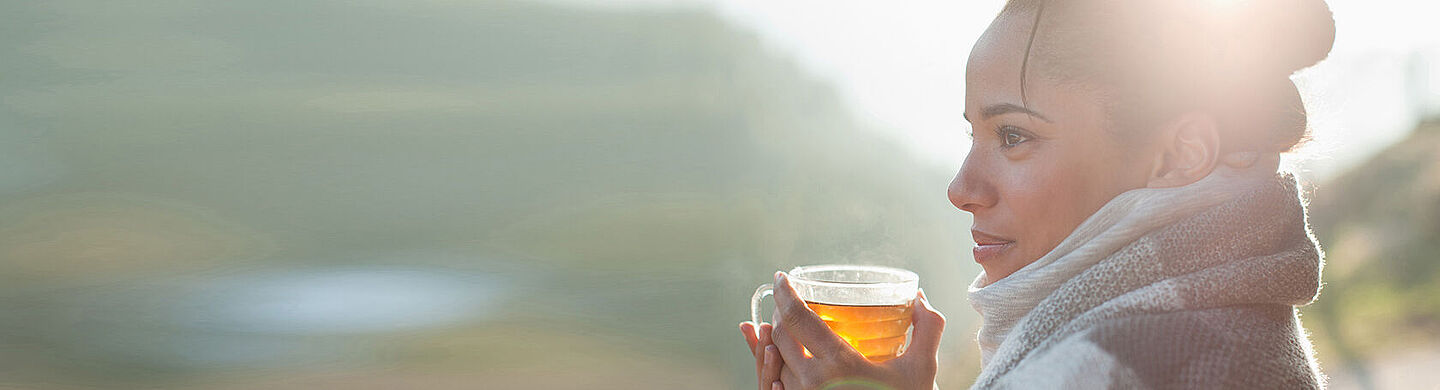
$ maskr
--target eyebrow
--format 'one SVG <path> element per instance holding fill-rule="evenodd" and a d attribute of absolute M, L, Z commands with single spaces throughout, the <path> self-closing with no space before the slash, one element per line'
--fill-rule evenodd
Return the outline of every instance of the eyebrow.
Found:
<path fill-rule="evenodd" d="M 982 119 L 988 119 L 995 116 L 1011 113 L 1022 113 L 1042 120 L 1048 123 L 1052 121 L 1043 115 L 1027 108 L 1008 103 L 1004 103 L 989 106 L 983 109 L 981 113 Z M 962 113 L 962 117 L 967 121 L 970 121 L 967 114 Z"/>

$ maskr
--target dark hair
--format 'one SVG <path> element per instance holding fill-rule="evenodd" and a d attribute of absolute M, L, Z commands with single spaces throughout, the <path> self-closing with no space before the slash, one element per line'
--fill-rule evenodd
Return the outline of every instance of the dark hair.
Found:
<path fill-rule="evenodd" d="M 1299 92 L 1288 76 L 1325 58 L 1333 45 L 1335 26 L 1330 9 L 1323 0 L 1010 0 L 1000 14 L 1033 12 L 1033 24 L 1021 69 L 1021 97 L 1024 104 L 1024 81 L 1034 69 L 1040 76 L 1097 87 L 1108 97 L 1110 118 L 1118 135 L 1127 136 L 1189 110 L 1202 109 L 1215 115 L 1222 128 L 1222 151 L 1289 152 L 1307 138 L 1307 117 Z"/>

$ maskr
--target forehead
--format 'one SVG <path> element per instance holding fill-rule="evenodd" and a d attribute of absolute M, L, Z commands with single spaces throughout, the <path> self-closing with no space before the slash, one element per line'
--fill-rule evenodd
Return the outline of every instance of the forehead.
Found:
<path fill-rule="evenodd" d="M 973 48 L 967 64 L 965 110 L 967 118 L 973 121 L 982 120 L 984 111 L 993 106 L 1008 104 L 1024 107 L 1040 114 L 1071 132 L 1088 132 L 1108 125 L 1105 107 L 1107 100 L 1101 90 L 1088 83 L 1051 77 L 1059 69 L 1041 69 L 1047 66 L 1056 66 L 1053 61 L 1041 61 L 1042 55 L 1047 50 L 1065 50 L 1055 46 L 1054 42 L 1041 43 L 1038 37 L 1032 48 L 1028 65 L 1024 64 L 1035 16 L 1034 11 L 1017 10 L 1003 13 L 992 23 Z M 1025 76 L 1023 101 L 1021 91 L 1021 75 Z M 1028 68 L 1022 73 L 1022 65 Z"/>
<path fill-rule="evenodd" d="M 1034 11 L 1004 12 L 994 20 L 972 49 L 967 65 L 966 75 L 967 95 L 967 105 L 978 109 L 977 104 L 984 105 L 1003 103 L 1020 104 L 1021 69 L 1024 64 L 1026 50 L 1034 20 Z M 1040 78 L 1035 76 L 1033 58 L 1027 80 L 1027 94 L 1031 94 Z"/>

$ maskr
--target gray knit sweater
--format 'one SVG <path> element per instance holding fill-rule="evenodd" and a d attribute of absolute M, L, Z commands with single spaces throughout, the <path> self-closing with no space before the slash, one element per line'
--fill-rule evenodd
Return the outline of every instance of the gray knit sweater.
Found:
<path fill-rule="evenodd" d="M 1049 255 L 990 285 L 982 274 L 971 288 L 971 301 L 984 319 L 979 337 L 985 365 L 973 388 L 1238 388 L 1271 389 L 1318 388 L 1324 385 L 1296 311 L 1318 295 L 1321 254 L 1306 225 L 1304 208 L 1293 175 L 1225 169 L 1189 186 L 1169 189 L 1142 189 L 1119 195 L 1084 223 Z"/>

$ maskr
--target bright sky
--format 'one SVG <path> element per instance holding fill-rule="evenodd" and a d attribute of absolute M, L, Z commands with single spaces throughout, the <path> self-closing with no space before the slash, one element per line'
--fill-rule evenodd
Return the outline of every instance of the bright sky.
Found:
<path fill-rule="evenodd" d="M 792 57 L 812 71 L 835 84 L 861 120 L 909 145 L 926 159 L 946 167 L 958 167 L 968 149 L 963 112 L 965 63 L 971 46 L 1003 4 L 1004 0 L 907 0 L 901 8 L 894 2 L 855 0 L 643 0 L 611 1 L 605 4 L 709 6 L 736 24 L 755 31 L 776 51 Z M 1424 0 L 1329 0 L 1337 22 L 1337 41 L 1329 59 L 1296 76 L 1310 112 L 1314 141 L 1305 151 L 1309 156 L 1291 161 L 1320 179 L 1362 160 L 1406 134 L 1424 113 L 1440 114 L 1440 56 L 1440 3 Z"/>

